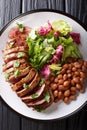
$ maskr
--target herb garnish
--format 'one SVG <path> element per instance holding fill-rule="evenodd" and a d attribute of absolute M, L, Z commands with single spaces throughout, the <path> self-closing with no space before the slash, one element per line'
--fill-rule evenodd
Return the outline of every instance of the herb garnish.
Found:
<path fill-rule="evenodd" d="M 19 61 L 15 61 L 14 63 L 14 67 L 19 67 L 20 66 L 20 62 Z"/>
<path fill-rule="evenodd" d="M 50 94 L 48 92 L 44 94 L 44 98 L 47 103 L 51 102 L 50 101 Z"/>
<path fill-rule="evenodd" d="M 10 75 L 10 73 L 6 73 L 5 75 L 5 79 L 9 79 Z"/>
<path fill-rule="evenodd" d="M 19 27 L 19 31 L 21 32 L 25 31 L 24 30 L 23 24 L 17 23 L 18 27 Z"/>
<path fill-rule="evenodd" d="M 19 74 L 20 76 L 21 71 L 20 73 L 20 70 L 17 69 L 14 73 L 15 79 Z"/>
<path fill-rule="evenodd" d="M 33 99 L 37 98 L 38 94 L 34 93 L 36 94 L 32 94 L 32 99 Z"/>
<path fill-rule="evenodd" d="M 23 88 L 28 89 L 30 86 L 24 83 L 23 86 Z"/>
<path fill-rule="evenodd" d="M 36 110 L 39 112 L 44 112 L 44 108 L 38 105 L 36 105 L 35 107 L 35 111 Z"/>
<path fill-rule="evenodd" d="M 41 79 L 39 83 L 39 84 L 41 87 L 44 83 L 45 82 L 44 79 Z"/>
<path fill-rule="evenodd" d="M 22 52 L 18 52 L 18 53 L 17 57 L 20 58 L 24 56 L 24 53 Z"/>

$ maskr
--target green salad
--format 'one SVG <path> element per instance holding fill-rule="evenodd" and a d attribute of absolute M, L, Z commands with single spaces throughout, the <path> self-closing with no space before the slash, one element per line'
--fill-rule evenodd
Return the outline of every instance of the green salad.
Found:
<path fill-rule="evenodd" d="M 61 67 L 65 62 L 66 64 L 66 59 L 69 57 L 78 58 L 82 58 L 82 56 L 78 47 L 80 43 L 80 34 L 72 31 L 74 30 L 72 28 L 66 21 L 62 20 L 56 20 L 52 22 L 48 21 L 47 25 L 39 27 L 39 28 L 32 30 L 28 37 L 27 36 L 27 41 L 29 48 L 28 52 L 29 56 L 29 63 L 30 63 L 32 67 L 36 68 L 38 71 L 42 71 L 43 73 L 43 69 L 45 72 L 45 68 L 49 70 L 53 70 L 50 72 L 57 72 L 58 75 L 59 71 L 60 73 Z"/>

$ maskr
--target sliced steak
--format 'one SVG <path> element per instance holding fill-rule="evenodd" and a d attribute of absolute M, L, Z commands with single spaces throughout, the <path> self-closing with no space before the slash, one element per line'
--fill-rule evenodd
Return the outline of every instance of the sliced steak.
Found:
<path fill-rule="evenodd" d="M 5 69 L 5 73 L 11 73 L 15 71 L 17 70 L 15 69 L 22 70 L 29 66 L 26 62 L 22 64 L 18 67 L 12 67 L 6 70 Z"/>
<path fill-rule="evenodd" d="M 29 83 L 34 77 L 36 73 L 36 70 L 32 68 L 31 70 L 30 68 L 30 70 L 27 75 L 28 76 L 26 76 L 20 80 L 20 81 L 13 85 L 12 84 L 12 88 L 15 92 L 16 91 L 22 87 L 24 83 Z"/>
<path fill-rule="evenodd" d="M 36 101 L 30 102 L 28 103 L 27 106 L 32 107 L 43 104 L 45 101 L 45 99 L 41 99 Z"/>
<path fill-rule="evenodd" d="M 33 80 L 29 85 L 29 87 L 30 88 L 26 89 L 25 88 L 18 92 L 17 93 L 19 97 L 23 97 L 24 96 L 33 90 L 38 84 L 40 80 L 40 77 L 38 73 L 37 72 Z"/>
<path fill-rule="evenodd" d="M 19 52 L 23 52 L 27 53 L 28 52 L 26 48 L 27 47 L 21 46 L 17 46 L 17 47 L 9 49 L 6 49 L 2 51 L 4 56 L 5 56 L 12 53 Z"/>
<path fill-rule="evenodd" d="M 25 63 L 27 61 L 23 58 L 19 58 L 21 59 L 13 60 L 9 62 L 3 66 L 3 71 L 4 71 L 9 68 L 12 67 L 13 67 L 15 61 L 16 62 L 17 61 L 21 63 L 19 64 Z"/>
<path fill-rule="evenodd" d="M 49 102 L 45 102 L 39 106 L 44 109 L 45 109 L 49 107 L 54 101 L 54 97 L 50 88 L 48 88 L 48 91 L 50 95 L 50 102 L 48 103 Z"/>
<path fill-rule="evenodd" d="M 39 87 L 37 87 L 37 89 L 34 93 L 37 95 L 35 99 L 38 99 L 36 98 L 40 97 L 43 92 L 45 88 L 45 84 L 43 84 L 41 88 L 41 86 Z M 33 93 L 32 95 L 26 96 L 22 98 L 22 102 L 23 101 L 26 103 L 30 101 L 34 100 L 33 97 Z"/>
<path fill-rule="evenodd" d="M 24 52 L 19 52 L 17 53 L 12 53 L 3 57 L 4 58 L 4 62 L 7 63 L 13 60 L 17 60 L 19 58 L 25 58 L 26 59 L 27 58 L 27 54 Z M 21 55 L 19 54 L 21 53 Z"/>
<path fill-rule="evenodd" d="M 11 83 L 15 83 L 19 81 L 20 79 L 21 78 L 25 76 L 29 73 L 30 67 L 29 65 L 28 67 L 22 70 L 19 70 L 20 73 L 16 78 L 14 74 L 9 77 L 9 79 L 5 80 Z"/>

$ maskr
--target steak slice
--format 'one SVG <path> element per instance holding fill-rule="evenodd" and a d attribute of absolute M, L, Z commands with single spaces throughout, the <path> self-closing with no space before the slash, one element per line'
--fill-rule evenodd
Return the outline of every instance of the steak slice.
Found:
<path fill-rule="evenodd" d="M 12 67 L 6 70 L 5 69 L 5 73 L 11 73 L 15 71 L 17 70 L 15 69 L 22 70 L 29 66 L 25 61 L 25 63 L 20 65 L 21 66 L 14 68 L 16 67 Z"/>
<path fill-rule="evenodd" d="M 37 95 L 36 98 L 34 99 L 36 99 L 41 96 L 41 95 L 43 92 L 45 88 L 45 84 L 43 84 L 41 88 L 41 86 L 36 88 L 38 89 L 37 90 L 33 92 Z M 22 100 L 23 102 L 28 103 L 30 101 L 35 100 L 32 98 L 33 96 L 33 94 L 31 94 L 31 95 L 23 97 Z"/>
<path fill-rule="evenodd" d="M 12 88 L 15 92 L 16 91 L 22 87 L 24 83 L 28 83 L 32 80 L 36 73 L 36 70 L 32 68 L 31 70 L 30 68 L 30 70 L 27 75 L 28 76 L 26 76 L 20 80 L 20 81 L 13 85 L 12 84 Z"/>
<path fill-rule="evenodd" d="M 13 60 L 9 62 L 3 66 L 3 71 L 4 71 L 9 68 L 12 67 L 13 67 L 15 61 L 16 62 L 17 61 L 21 63 L 19 64 L 25 63 L 27 61 L 23 58 L 19 58 L 21 59 Z"/>
<path fill-rule="evenodd" d="M 12 53 L 3 57 L 4 58 L 4 62 L 7 63 L 10 61 L 15 60 L 17 60 L 19 58 L 25 58 L 26 59 L 27 58 L 27 54 L 25 52 L 19 52 L 17 53 Z M 21 53 L 21 57 L 19 54 Z"/>
<path fill-rule="evenodd" d="M 11 83 L 15 83 L 19 81 L 20 79 L 21 78 L 25 76 L 29 73 L 30 67 L 29 65 L 28 67 L 22 70 L 18 70 L 20 71 L 20 73 L 16 78 L 14 74 L 11 75 L 6 81 L 10 82 Z"/>
<path fill-rule="evenodd" d="M 26 95 L 34 89 L 38 84 L 40 80 L 40 77 L 38 73 L 37 72 L 34 78 L 30 84 L 29 83 L 29 88 L 27 89 L 25 88 L 17 92 L 18 96 L 21 97 L 25 96 Z"/>
<path fill-rule="evenodd" d="M 45 102 L 39 106 L 44 109 L 45 109 L 49 107 L 54 101 L 54 97 L 50 88 L 48 86 L 48 91 L 50 95 L 50 102 L 48 103 L 49 102 Z"/>
<path fill-rule="evenodd" d="M 28 52 L 26 48 L 27 47 L 21 46 L 17 46 L 17 47 L 9 49 L 6 49 L 1 52 L 3 52 L 3 56 L 4 54 L 5 56 L 12 53 L 19 52 L 23 52 L 27 53 Z"/>
<path fill-rule="evenodd" d="M 32 107 L 43 104 L 45 101 L 46 100 L 42 98 L 42 99 L 35 101 L 29 102 L 27 105 L 27 106 Z"/>

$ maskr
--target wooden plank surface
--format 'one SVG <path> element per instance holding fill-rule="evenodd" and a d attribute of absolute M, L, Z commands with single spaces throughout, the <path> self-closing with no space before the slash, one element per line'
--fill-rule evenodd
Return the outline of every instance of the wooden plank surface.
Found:
<path fill-rule="evenodd" d="M 76 17 L 82 21 L 87 25 L 87 0 L 0 0 L 0 29 L 10 20 L 21 13 L 32 10 L 37 9 L 44 9 L 44 8 L 60 10 L 64 11 Z M 20 117 L 15 113 L 13 112 L 6 106 L 1 102 L 0 103 L 0 130 L 87 130 L 87 124 L 86 126 L 87 120 L 87 104 L 82 110 L 82 111 L 74 115 L 73 116 L 63 120 L 57 121 L 51 122 L 53 123 L 47 122 L 37 122 L 27 119 Z"/>

